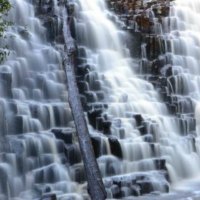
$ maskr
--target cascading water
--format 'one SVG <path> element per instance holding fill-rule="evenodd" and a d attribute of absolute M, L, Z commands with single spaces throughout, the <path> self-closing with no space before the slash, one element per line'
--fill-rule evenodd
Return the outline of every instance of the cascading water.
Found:
<path fill-rule="evenodd" d="M 38 3 L 27 0 L 11 0 L 12 9 L 9 14 L 8 19 L 14 24 L 6 31 L 6 38 L 4 41 L 9 48 L 10 54 L 4 64 L 0 65 L 0 109 L 1 113 L 0 132 L 1 143 L 0 160 L 0 200 L 9 199 L 39 199 L 46 192 L 56 191 L 57 194 L 66 199 L 82 199 L 85 193 L 77 183 L 73 182 L 74 170 L 69 168 L 65 154 L 69 154 L 71 148 L 66 149 L 66 146 L 62 140 L 56 138 L 55 135 L 59 135 L 59 129 L 56 127 L 61 127 L 66 134 L 70 133 L 68 142 L 70 143 L 70 135 L 73 130 L 73 126 L 71 112 L 67 100 L 66 80 L 64 71 L 62 68 L 62 56 L 60 52 L 48 42 L 46 38 L 47 32 L 42 23 L 35 15 L 35 10 Z M 52 3 L 47 1 L 40 5 L 43 13 L 49 12 L 47 23 L 48 21 L 53 22 L 53 14 L 57 15 L 57 19 L 58 23 L 52 24 L 51 29 L 53 38 L 53 31 L 59 29 L 61 21 L 57 13 L 63 10 L 58 7 L 57 0 Z M 57 49 L 63 47 L 57 43 Z M 52 127 L 55 131 L 49 131 Z M 79 192 L 82 193 L 80 197 Z M 41 14 L 42 17 L 46 16 Z"/>
<path fill-rule="evenodd" d="M 174 86 L 176 88 L 173 92 L 174 95 L 179 95 L 180 98 L 189 97 L 192 102 L 192 107 L 191 111 L 193 113 L 195 109 L 197 126 L 196 127 L 197 137 L 199 134 L 199 114 L 198 116 L 199 108 L 199 64 L 200 64 L 199 55 L 200 50 L 199 45 L 199 33 L 198 18 L 199 16 L 200 2 L 197 0 L 191 2 L 187 1 L 176 1 L 174 6 L 171 12 L 171 18 L 170 35 L 172 39 L 172 60 L 173 64 L 175 81 Z M 182 91 L 181 93 L 180 88 L 183 88 Z M 198 138 L 196 142 L 198 143 Z"/>
<path fill-rule="evenodd" d="M 171 89 L 171 95 L 175 98 L 179 105 L 177 111 L 179 118 L 185 119 L 188 121 L 192 118 L 195 122 L 195 126 L 193 131 L 189 132 L 188 131 L 184 138 L 192 138 L 193 142 L 193 152 L 192 154 L 199 157 L 199 132 L 200 128 L 199 105 L 199 96 L 200 92 L 199 87 L 199 70 L 200 58 L 199 60 L 200 50 L 199 25 L 198 18 L 199 20 L 200 2 L 197 0 L 192 1 L 182 0 L 176 0 L 171 8 L 170 17 L 166 19 L 170 24 L 165 24 L 165 30 L 167 30 L 167 34 L 170 39 L 171 43 L 171 47 L 168 51 L 171 57 L 172 63 L 172 74 L 168 79 Z M 191 172 L 192 170 L 195 178 L 199 177 L 199 163 L 188 163 L 185 168 L 189 168 Z M 196 170 L 193 169 L 195 166 Z M 191 171 L 192 165 L 193 167 Z"/>
<path fill-rule="evenodd" d="M 119 30 L 117 26 L 124 26 L 115 15 L 108 11 L 105 0 L 79 0 L 68 2 L 70 8 L 71 2 L 74 6 L 75 12 L 75 27 L 71 26 L 72 34 L 77 41 L 78 46 L 77 73 L 82 73 L 77 76 L 78 84 L 83 91 L 82 99 L 88 114 L 88 121 L 91 125 L 90 129 L 95 151 L 108 195 L 108 198 L 117 198 L 140 195 L 154 191 L 167 192 L 170 183 L 180 183 L 183 179 L 195 177 L 200 171 L 199 142 L 200 118 L 198 113 L 199 109 L 199 60 L 198 15 L 200 4 L 198 0 L 189 1 L 185 0 L 177 0 L 171 10 L 170 17 L 165 19 L 165 26 L 162 31 L 158 25 L 156 30 L 170 38 L 172 49 L 168 53 L 172 58 L 173 67 L 172 74 L 168 79 L 169 93 L 178 103 L 177 115 L 170 115 L 157 90 L 138 73 L 140 66 L 138 60 L 131 59 L 129 52 L 124 44 L 128 36 L 125 32 Z M 63 64 L 65 46 L 64 41 L 71 41 L 69 26 L 70 20 L 67 15 L 64 1 L 48 1 L 10 0 L 13 7 L 8 17 L 13 24 L 8 30 L 5 41 L 10 50 L 10 54 L 4 64 L 0 65 L 0 115 L 1 119 L 0 124 L 1 145 L 0 154 L 0 199 L 27 199 L 38 199 L 44 194 L 51 192 L 57 194 L 58 199 L 89 199 L 85 185 L 85 179 L 79 151 L 72 135 L 74 127 L 68 103 Z M 190 126 L 195 126 L 194 111 L 197 123 L 196 131 L 190 131 Z M 147 54 L 143 47 L 142 59 L 147 60 Z M 65 40 L 59 35 L 63 31 Z"/>
<path fill-rule="evenodd" d="M 108 140 L 114 140 L 119 142 L 122 152 L 121 159 L 116 158 L 111 154 L 113 146 L 106 145 L 107 150 L 106 153 L 102 153 L 98 160 L 104 177 L 113 176 L 111 179 L 116 180 L 118 176 L 122 178 L 125 177 L 136 176 L 140 174 L 145 177 L 143 181 L 148 184 L 150 181 L 154 190 L 163 191 L 167 191 L 168 180 L 172 183 L 177 183 L 185 178 L 194 177 L 200 172 L 200 162 L 198 140 L 193 137 L 194 133 L 190 131 L 189 127 L 194 125 L 195 121 L 192 117 L 191 101 L 187 101 L 189 95 L 194 96 L 193 100 L 197 105 L 196 111 L 197 121 L 197 136 L 199 127 L 198 106 L 198 97 L 199 93 L 198 80 L 198 54 L 199 48 L 198 29 L 197 25 L 199 4 L 198 0 L 191 2 L 181 0 L 176 2 L 172 10 L 172 16 L 167 19 L 171 25 L 172 45 L 174 52 L 172 56 L 174 65 L 173 72 L 178 76 L 169 77 L 167 86 L 171 87 L 171 94 L 179 99 L 179 109 L 177 114 L 181 117 L 170 115 L 166 106 L 160 98 L 158 93 L 151 84 L 140 78 L 140 75 L 135 72 L 138 67 L 137 61 L 130 59 L 128 51 L 122 42 L 126 39 L 127 35 L 123 32 L 117 29 L 118 19 L 109 12 L 103 0 L 78 0 L 81 8 L 77 8 L 76 36 L 79 46 L 79 54 L 81 58 L 79 68 L 87 68 L 88 72 L 85 76 L 85 83 L 81 82 L 81 86 L 85 85 L 83 92 L 89 102 L 89 113 L 94 111 L 101 103 L 108 105 L 100 114 L 95 122 L 90 118 L 90 122 L 95 128 L 95 123 L 104 120 L 112 125 L 110 129 L 103 132 L 108 136 L 101 136 L 106 144 Z M 130 187 L 125 189 L 125 196 L 130 196 L 133 192 Z M 109 197 L 113 197 L 113 190 L 108 190 Z M 147 59 L 145 50 L 143 50 L 143 60 Z M 115 24 L 110 21 L 110 19 L 114 20 Z M 195 73 L 195 79 L 191 78 Z M 170 176 L 166 179 L 166 173 Z M 97 88 L 93 87 L 99 83 Z M 165 31 L 169 27 L 164 27 Z M 193 12 L 192 16 L 189 12 Z M 98 113 L 98 109 L 94 112 Z"/>

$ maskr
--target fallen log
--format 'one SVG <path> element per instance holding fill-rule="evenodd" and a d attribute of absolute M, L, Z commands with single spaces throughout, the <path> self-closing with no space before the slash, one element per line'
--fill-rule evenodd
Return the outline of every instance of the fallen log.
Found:
<path fill-rule="evenodd" d="M 67 60 L 65 63 L 65 68 L 67 79 L 68 92 L 69 98 L 69 102 L 74 120 L 76 128 L 76 131 L 83 160 L 86 175 L 88 184 L 88 191 L 90 195 L 92 200 L 104 200 L 106 197 L 106 193 L 105 189 L 99 169 L 95 156 L 91 141 L 89 134 L 89 132 L 85 118 L 79 95 L 79 93 L 76 81 L 74 67 L 74 62 L 73 51 L 71 52 L 68 51 L 69 55 Z"/>

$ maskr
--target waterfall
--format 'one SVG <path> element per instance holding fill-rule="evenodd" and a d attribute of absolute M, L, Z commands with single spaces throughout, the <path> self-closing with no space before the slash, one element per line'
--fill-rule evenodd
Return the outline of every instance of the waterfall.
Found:
<path fill-rule="evenodd" d="M 197 137 L 199 134 L 199 101 L 200 97 L 199 96 L 200 92 L 199 87 L 199 72 L 200 74 L 199 67 L 200 61 L 199 56 L 200 50 L 199 41 L 199 34 L 198 36 L 199 30 L 198 21 L 200 5 L 200 1 L 194 1 L 190 2 L 186 1 L 176 1 L 174 7 L 171 12 L 172 23 L 170 27 L 170 35 L 172 39 L 172 58 L 174 71 L 175 81 L 176 88 L 181 88 L 180 81 L 181 81 L 185 90 L 184 94 L 179 92 L 175 90 L 173 95 L 178 95 L 182 98 L 189 97 L 192 102 L 192 108 L 191 112 L 195 112 L 195 118 L 197 123 L 196 127 L 196 131 Z M 198 137 L 196 141 L 198 144 Z"/>
<path fill-rule="evenodd" d="M 79 54 L 82 59 L 79 67 L 82 68 L 86 65 L 89 69 L 89 73 L 85 74 L 85 79 L 87 87 L 83 93 L 86 97 L 90 94 L 90 103 L 93 109 L 88 112 L 94 112 L 95 106 L 101 102 L 107 105 L 108 108 L 102 110 L 100 118 L 111 123 L 110 131 L 105 132 L 105 142 L 109 137 L 118 141 L 122 152 L 122 160 L 114 158 L 113 155 L 104 153 L 99 159 L 99 165 L 103 170 L 103 177 L 126 175 L 131 176 L 140 173 L 153 183 L 154 190 L 164 191 L 167 186 L 167 180 L 173 183 L 177 183 L 186 178 L 190 178 L 196 176 L 200 171 L 200 162 L 198 142 L 198 137 L 194 139 L 194 133 L 190 131 L 190 126 L 194 126 L 190 101 L 187 101 L 189 96 L 194 96 L 192 105 L 196 103 L 197 133 L 199 128 L 198 109 L 198 75 L 198 58 L 199 42 L 197 34 L 198 28 L 197 24 L 198 16 L 198 1 L 190 2 L 186 0 L 175 1 L 175 5 L 172 6 L 171 15 L 168 19 L 171 24 L 168 37 L 173 38 L 171 41 L 173 52 L 167 52 L 172 56 L 174 76 L 168 78 L 168 85 L 172 91 L 170 95 L 179 99 L 180 109 L 176 112 L 182 116 L 180 117 L 170 114 L 165 103 L 161 99 L 159 93 L 152 84 L 141 78 L 141 75 L 137 73 L 139 62 L 131 58 L 124 42 L 128 36 L 118 28 L 119 24 L 117 18 L 107 9 L 106 4 L 103 0 L 79 0 L 80 8 L 77 8 L 76 36 L 79 46 Z M 143 60 L 147 59 L 145 49 L 143 49 Z M 94 84 L 100 83 L 99 89 L 94 89 Z M 163 172 L 167 172 L 168 178 L 163 175 Z M 164 27 L 162 33 L 169 28 Z M 189 109 L 189 113 L 182 113 Z M 101 96 L 98 93 L 103 92 Z"/>
<path fill-rule="evenodd" d="M 200 150 L 199 146 L 200 122 L 200 98 L 199 57 L 200 45 L 198 21 L 200 5 L 199 0 L 175 0 L 170 8 L 170 15 L 162 19 L 162 27 L 155 19 L 154 31 L 165 39 L 165 56 L 171 61 L 161 69 L 161 73 L 166 77 L 166 91 L 169 102 L 164 101 L 159 89 L 144 77 L 150 74 L 143 74 L 141 69 L 149 59 L 145 44 L 141 44 L 142 58 L 132 58 L 127 45 L 129 34 L 121 29 L 125 26 L 116 14 L 110 11 L 105 0 L 71 0 L 65 1 L 51 0 L 43 1 L 21 0 L 10 0 L 12 7 L 6 18 L 13 23 L 6 31 L 6 38 L 0 42 L 9 47 L 9 54 L 4 62 L 0 66 L 0 194 L 0 200 L 24 200 L 53 198 L 56 196 L 58 200 L 89 200 L 81 155 L 75 135 L 75 127 L 68 102 L 64 64 L 67 58 L 66 49 L 76 40 L 77 55 L 75 60 L 77 80 L 81 99 L 87 120 L 92 142 L 107 193 L 108 199 L 129 197 L 155 193 L 155 199 L 161 199 L 162 195 L 157 194 L 173 191 L 176 185 L 200 175 Z M 176 109 L 175 114 L 170 112 L 168 104 L 175 105 Z M 153 12 L 149 11 L 149 15 L 155 18 Z"/>
<path fill-rule="evenodd" d="M 61 196 L 65 195 L 65 199 L 83 199 L 84 192 L 79 184 L 74 181 L 74 177 L 76 174 L 76 168 L 69 167 L 67 155 L 76 155 L 77 144 L 73 145 L 70 138 L 74 133 L 74 128 L 71 113 L 67 99 L 66 79 L 62 64 L 62 51 L 59 49 L 64 49 L 64 44 L 60 45 L 57 41 L 54 45 L 48 41 L 57 35 L 55 32 L 61 30 L 62 35 L 61 19 L 58 14 L 62 12 L 58 5 L 57 1 L 43 1 L 40 5 L 36 2 L 27 0 L 10 0 L 12 7 L 7 18 L 13 23 L 8 29 L 6 33 L 6 39 L 2 41 L 9 47 L 9 55 L 4 63 L 0 65 L 0 113 L 1 117 L 0 128 L 0 138 L 1 142 L 0 159 L 0 199 L 20 199 L 24 200 L 33 199 L 39 199 L 43 194 L 55 191 Z M 68 147 L 60 138 L 62 134 L 68 135 L 69 139 L 65 139 L 68 144 Z M 38 14 L 44 21 L 40 20 L 36 15 L 36 10 Z"/>

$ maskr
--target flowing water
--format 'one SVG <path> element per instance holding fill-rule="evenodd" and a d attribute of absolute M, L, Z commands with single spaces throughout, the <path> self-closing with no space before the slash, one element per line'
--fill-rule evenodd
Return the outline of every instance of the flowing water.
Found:
<path fill-rule="evenodd" d="M 170 40 L 172 48 L 167 54 L 171 57 L 173 65 L 172 69 L 173 75 L 168 78 L 168 86 L 170 90 L 169 94 L 175 99 L 177 99 L 179 105 L 176 116 L 170 115 L 166 106 L 162 101 L 158 93 L 151 84 L 141 78 L 136 72 L 139 64 L 136 60 L 130 59 L 130 55 L 123 42 L 128 36 L 117 28 L 118 22 L 116 17 L 111 14 L 106 7 L 105 2 L 97 0 L 96 1 L 84 0 L 86 1 L 79 1 L 82 11 L 78 10 L 79 19 L 77 22 L 77 39 L 81 49 L 85 49 L 86 61 L 92 70 L 89 72 L 88 89 L 92 93 L 95 103 L 101 101 L 98 91 L 93 90 L 94 80 L 98 80 L 101 84 L 101 88 L 104 94 L 103 102 L 108 104 L 108 108 L 103 111 L 102 116 L 112 123 L 111 128 L 111 135 L 119 141 L 122 151 L 122 156 L 123 160 L 114 158 L 109 148 L 106 155 L 99 158 L 100 167 L 103 169 L 103 176 L 126 174 L 130 175 L 149 171 L 145 175 L 153 184 L 155 190 L 166 191 L 166 180 L 163 176 L 163 171 L 166 170 L 169 176 L 168 178 L 172 184 L 180 183 L 183 179 L 198 176 L 200 171 L 199 138 L 199 106 L 198 102 L 199 96 L 199 38 L 198 33 L 199 1 L 176 0 L 171 10 L 170 17 L 165 19 L 168 23 L 163 28 L 163 30 L 158 30 Z M 145 49 L 143 49 L 143 60 L 147 59 Z M 165 167 L 158 166 L 164 159 Z M 106 168 L 110 162 L 113 164 L 110 168 Z M 194 120 L 194 109 L 196 118 Z M 115 22 L 111 23 L 110 19 Z"/>
<path fill-rule="evenodd" d="M 111 179 L 116 182 L 123 179 L 127 182 L 135 180 L 141 187 L 146 184 L 153 191 L 166 192 L 171 185 L 179 183 L 188 178 L 192 178 L 198 175 L 200 171 L 200 150 L 199 146 L 200 120 L 199 112 L 200 108 L 199 87 L 200 80 L 199 59 L 200 45 L 198 21 L 200 6 L 200 0 L 176 0 L 171 10 L 170 17 L 166 18 L 162 32 L 170 39 L 172 48 L 167 53 L 172 57 L 173 75 L 167 79 L 171 95 L 178 101 L 180 106 L 176 115 L 170 114 L 166 105 L 153 85 L 142 78 L 141 74 L 138 75 L 139 61 L 130 57 L 130 53 L 125 44 L 128 35 L 118 28 L 123 25 L 114 14 L 109 11 L 104 0 L 80 0 L 68 2 L 74 5 L 75 13 L 75 30 L 72 34 L 77 40 L 79 54 L 78 69 L 89 68 L 86 74 L 83 78 L 86 85 L 85 95 L 88 101 L 87 105 L 91 108 L 101 107 L 101 112 L 99 118 L 105 124 L 109 124 L 110 128 L 99 131 L 90 126 L 92 138 L 100 138 L 101 142 L 99 149 L 98 163 L 106 185 L 109 199 L 114 197 L 114 191 L 112 187 L 107 187 Z M 82 178 L 81 172 L 82 162 L 69 167 L 70 158 L 66 158 L 73 144 L 66 146 L 63 141 L 57 138 L 51 129 L 60 128 L 71 133 L 74 127 L 68 102 L 65 75 L 63 68 L 64 51 L 65 47 L 63 39 L 54 36 L 63 30 L 65 41 L 71 40 L 68 23 L 68 15 L 63 3 L 56 0 L 52 1 L 36 2 L 29 0 L 10 0 L 13 6 L 8 17 L 14 24 L 7 30 L 5 44 L 10 48 L 10 54 L 4 64 L 0 65 L 0 114 L 1 118 L 0 125 L 1 144 L 0 159 L 0 199 L 38 199 L 43 193 L 53 191 L 57 193 L 60 199 L 87 199 L 87 194 L 83 180 L 77 180 Z M 132 188 L 127 186 L 123 188 L 124 196 L 130 196 L 134 194 Z M 145 49 L 143 49 L 142 59 L 147 60 Z M 45 18 L 41 13 L 51 14 L 49 18 Z M 195 126 L 195 118 L 196 122 L 195 131 L 191 131 L 190 126 Z M 71 157 L 79 155 L 73 152 Z M 46 25 L 50 23 L 50 30 Z M 41 10 L 37 9 L 39 4 Z"/>
<path fill-rule="evenodd" d="M 56 138 L 53 133 L 49 129 L 57 127 L 68 127 L 68 132 L 73 126 L 71 112 L 67 100 L 66 80 L 64 72 L 62 68 L 62 56 L 60 52 L 47 41 L 46 36 L 46 30 L 39 19 L 35 15 L 35 9 L 32 1 L 26 0 L 11 0 L 12 8 L 9 14 L 8 19 L 14 24 L 6 31 L 6 38 L 3 42 L 9 47 L 9 55 L 5 63 L 0 66 L 0 113 L 1 117 L 0 128 L 1 147 L 0 158 L 0 200 L 15 198 L 26 200 L 39 198 L 45 192 L 57 191 L 59 195 L 73 193 L 78 199 L 83 197 L 77 196 L 81 190 L 77 184 L 73 181 L 69 175 L 69 170 L 63 148 L 65 146 L 63 141 Z M 57 0 L 54 2 L 52 14 L 57 14 L 58 10 Z M 59 26 L 59 19 L 56 25 Z"/>

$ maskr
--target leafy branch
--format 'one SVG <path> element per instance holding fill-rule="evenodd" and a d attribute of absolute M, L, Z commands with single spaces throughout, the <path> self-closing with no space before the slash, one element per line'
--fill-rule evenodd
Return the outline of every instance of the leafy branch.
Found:
<path fill-rule="evenodd" d="M 10 24 L 5 18 L 6 14 L 7 16 L 9 9 L 10 11 L 11 5 L 8 0 L 0 0 L 0 39 L 3 40 L 4 38 L 4 34 L 6 29 Z M 0 63 L 2 63 L 8 54 L 7 47 L 3 46 L 2 45 L 0 42 Z"/>

